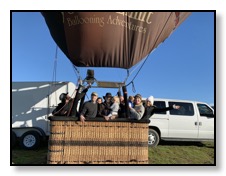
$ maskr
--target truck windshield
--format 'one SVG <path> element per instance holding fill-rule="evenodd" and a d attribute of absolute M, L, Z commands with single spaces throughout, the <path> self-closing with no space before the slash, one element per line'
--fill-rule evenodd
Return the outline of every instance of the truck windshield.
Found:
<path fill-rule="evenodd" d="M 214 115 L 213 110 L 206 105 L 204 104 L 197 104 L 199 110 L 200 116 L 214 117 Z"/>

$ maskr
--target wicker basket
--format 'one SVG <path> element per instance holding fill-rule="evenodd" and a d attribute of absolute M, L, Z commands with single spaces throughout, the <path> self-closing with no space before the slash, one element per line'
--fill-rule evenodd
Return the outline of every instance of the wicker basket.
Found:
<path fill-rule="evenodd" d="M 79 121 L 61 120 L 55 120 L 50 121 L 51 130 L 51 134 L 49 139 L 48 154 L 48 164 L 148 164 L 148 123 L 119 122 L 115 121 L 113 122 L 87 121 L 83 123 Z"/>

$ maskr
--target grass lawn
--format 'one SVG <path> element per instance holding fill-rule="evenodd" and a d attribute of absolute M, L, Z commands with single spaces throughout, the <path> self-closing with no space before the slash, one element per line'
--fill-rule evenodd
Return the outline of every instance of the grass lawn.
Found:
<path fill-rule="evenodd" d="M 190 164 L 194 165 L 197 164 L 201 164 L 214 165 L 214 156 L 215 152 L 214 151 L 215 149 L 214 142 L 205 142 L 201 143 L 193 142 L 161 142 L 157 147 L 153 148 L 149 148 L 149 164 L 151 165 L 155 165 L 180 164 Z M 12 150 L 11 157 L 13 163 L 20 165 L 31 165 L 33 164 L 44 165 L 46 164 L 47 156 L 47 152 L 48 148 L 46 143 L 45 143 L 37 150 L 24 150 L 19 148 L 19 146 L 18 146 Z"/>
<path fill-rule="evenodd" d="M 214 142 L 205 142 L 201 143 L 193 142 L 165 142 L 161 144 L 154 148 L 149 148 L 149 164 L 195 164 L 206 164 L 211 165 L 209 164 L 214 164 Z"/>

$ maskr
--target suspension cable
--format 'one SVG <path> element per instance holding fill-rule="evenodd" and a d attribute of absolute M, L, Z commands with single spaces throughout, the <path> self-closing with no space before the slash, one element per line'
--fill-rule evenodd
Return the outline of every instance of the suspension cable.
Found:
<path fill-rule="evenodd" d="M 145 60 L 147 56 L 146 55 L 145 59 L 142 59 L 142 61 L 138 63 L 134 69 L 130 71 L 130 75 L 129 76 L 133 74 L 133 72 L 139 68 L 140 66 Z"/>
<path fill-rule="evenodd" d="M 130 85 L 132 83 L 133 83 L 134 80 L 137 76 L 143 67 L 147 60 L 150 54 L 151 53 L 149 53 L 143 63 L 134 77 L 133 77 L 132 81 L 129 81 L 131 82 L 127 84 L 126 87 Z M 134 88 L 134 83 L 133 86 Z"/>
<path fill-rule="evenodd" d="M 71 63 L 74 71 L 76 75 L 78 80 L 81 80 L 82 78 L 80 74 L 79 69 L 72 63 Z"/>
<path fill-rule="evenodd" d="M 130 75 L 129 69 L 127 69 L 127 75 L 124 81 L 124 84 L 126 82 Z"/>
<path fill-rule="evenodd" d="M 53 90 L 53 86 L 55 82 L 56 83 L 57 67 L 58 53 L 58 46 L 56 45 L 55 55 L 54 60 L 54 65 L 53 70 L 52 81 L 49 92 L 49 95 L 53 93 L 51 92 L 54 92 Z M 55 92 L 55 99 L 56 100 L 55 104 L 57 104 L 57 96 Z"/>
<path fill-rule="evenodd" d="M 52 78 L 52 82 L 56 82 L 56 77 L 57 63 L 58 50 L 58 46 L 56 44 L 55 56 L 54 61 L 54 65 Z"/>
<path fill-rule="evenodd" d="M 126 86 L 126 87 L 130 85 L 131 84 L 133 84 L 133 89 L 134 87 L 134 83 L 133 82 L 134 80 L 137 76 L 143 67 L 149 57 L 150 53 L 149 53 L 143 63 L 140 68 L 136 74 L 133 78 L 132 81 L 129 82 Z M 153 48 L 155 46 L 158 40 L 166 26 L 166 24 L 167 24 L 169 20 L 171 15 L 172 15 L 172 12 L 171 12 L 165 23 L 163 28 L 162 29 L 160 33 L 156 39 L 155 44 L 154 42 Z M 153 49 L 154 48 L 150 49 L 153 50 Z"/>
<path fill-rule="evenodd" d="M 133 75 L 131 74 L 141 66 L 139 65 L 142 65 L 141 68 L 143 65 L 141 64 L 145 64 L 142 62 L 145 62 L 146 58 L 149 56 L 148 54 L 145 58 L 145 59 L 142 60 L 142 61 L 137 64 L 137 65 L 133 70 L 129 72 L 128 68 L 127 71 L 127 76 L 124 82 L 125 83 L 130 75 Z"/>

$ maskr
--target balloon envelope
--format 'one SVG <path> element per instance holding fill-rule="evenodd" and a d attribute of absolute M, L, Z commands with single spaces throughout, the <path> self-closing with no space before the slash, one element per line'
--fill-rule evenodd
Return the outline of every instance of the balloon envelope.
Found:
<path fill-rule="evenodd" d="M 42 12 L 48 27 L 53 38 L 57 44 L 74 65 L 81 67 L 112 67 L 129 69 L 140 61 L 146 56 L 170 35 L 188 16 L 191 12 Z"/>

